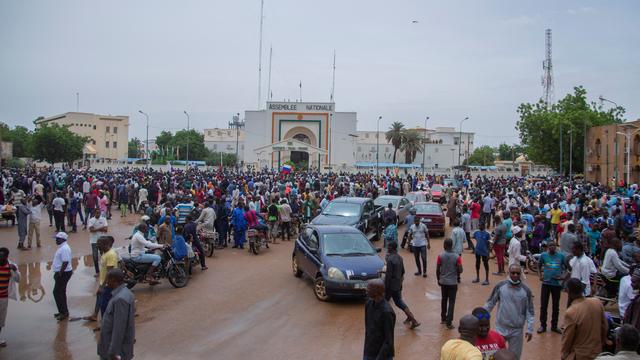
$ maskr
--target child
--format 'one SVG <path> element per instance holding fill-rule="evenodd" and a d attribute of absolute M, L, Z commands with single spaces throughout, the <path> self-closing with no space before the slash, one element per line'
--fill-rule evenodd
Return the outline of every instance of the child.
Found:
<path fill-rule="evenodd" d="M 450 238 L 446 238 L 443 244 L 445 251 L 440 254 L 437 258 L 437 263 L 436 274 L 439 286 L 441 287 L 441 324 L 446 324 L 447 329 L 451 330 L 455 327 L 452 324 L 454 314 L 454 310 L 458 284 L 460 275 L 463 271 L 461 259 L 461 256 L 453 251 L 453 242 Z"/>
<path fill-rule="evenodd" d="M 473 236 L 476 240 L 475 255 L 476 261 L 475 265 L 476 271 L 476 279 L 471 282 L 476 283 L 480 282 L 479 278 L 480 262 L 484 263 L 485 275 L 485 280 L 481 285 L 489 285 L 488 277 L 489 271 L 488 261 L 489 255 L 489 245 L 490 235 L 485 229 L 485 224 L 481 222 L 479 225 L 479 230 L 476 231 Z"/>

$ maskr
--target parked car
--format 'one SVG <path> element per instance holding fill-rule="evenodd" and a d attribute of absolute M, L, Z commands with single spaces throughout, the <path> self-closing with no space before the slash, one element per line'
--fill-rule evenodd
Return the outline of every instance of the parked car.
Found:
<path fill-rule="evenodd" d="M 365 234 L 369 240 L 378 240 L 382 238 L 383 224 L 383 207 L 375 205 L 373 200 L 369 198 L 349 197 L 339 197 L 330 202 L 321 213 L 310 222 L 315 225 L 345 225 L 355 227 Z"/>
<path fill-rule="evenodd" d="M 292 269 L 294 276 L 300 277 L 304 274 L 314 281 L 313 291 L 318 300 L 327 302 L 331 297 L 346 296 L 355 296 L 360 297 L 366 295 L 367 280 L 379 278 L 384 267 L 384 262 L 378 255 L 379 250 L 375 249 L 369 240 L 357 229 L 351 226 L 307 225 L 296 240 L 292 256 Z"/>
<path fill-rule="evenodd" d="M 444 237 L 445 231 L 445 215 L 440 204 L 435 202 L 419 202 L 414 205 L 416 212 L 416 217 L 420 219 L 427 227 L 430 234 L 438 234 Z"/>
<path fill-rule="evenodd" d="M 406 217 L 410 212 L 413 206 L 411 202 L 407 198 L 402 196 L 388 195 L 378 196 L 374 201 L 375 206 L 382 206 L 385 210 L 390 202 L 393 209 L 396 213 L 398 219 L 398 223 L 404 223 Z"/>

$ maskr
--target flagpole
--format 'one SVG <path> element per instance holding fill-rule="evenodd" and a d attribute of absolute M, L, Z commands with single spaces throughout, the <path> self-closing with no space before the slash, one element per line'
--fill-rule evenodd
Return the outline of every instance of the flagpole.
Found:
<path fill-rule="evenodd" d="M 302 101 L 302 83 L 300 80 L 299 87 L 300 88 L 299 93 L 300 94 L 299 97 L 301 103 Z"/>

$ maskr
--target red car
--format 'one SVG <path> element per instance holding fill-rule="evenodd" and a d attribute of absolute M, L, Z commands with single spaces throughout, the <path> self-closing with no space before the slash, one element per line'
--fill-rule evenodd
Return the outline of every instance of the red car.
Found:
<path fill-rule="evenodd" d="M 431 188 L 430 190 L 432 198 L 433 201 L 438 202 L 439 202 L 445 190 L 445 186 L 438 184 L 434 184 Z"/>
<path fill-rule="evenodd" d="M 418 202 L 413 206 L 416 211 L 416 217 L 420 219 L 427 227 L 430 234 L 439 234 L 444 237 L 445 231 L 445 216 L 442 208 L 439 203 L 433 202 Z"/>

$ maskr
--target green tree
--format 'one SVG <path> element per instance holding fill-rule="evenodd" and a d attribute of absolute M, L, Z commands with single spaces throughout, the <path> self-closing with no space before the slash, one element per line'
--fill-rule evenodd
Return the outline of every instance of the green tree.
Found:
<path fill-rule="evenodd" d="M 142 157 L 143 153 L 144 152 L 139 149 L 142 147 L 142 142 L 139 138 L 134 138 L 128 141 L 128 157 L 131 158 L 138 158 Z"/>
<path fill-rule="evenodd" d="M 549 108 L 542 100 L 537 103 L 523 103 L 517 108 L 520 117 L 516 125 L 524 151 L 530 160 L 536 163 L 547 165 L 559 170 L 560 156 L 560 141 L 562 137 L 563 157 L 564 164 L 569 164 L 569 145 L 570 141 L 568 131 L 572 130 L 573 142 L 573 160 L 574 172 L 584 172 L 583 165 L 584 152 L 583 139 L 585 135 L 585 129 L 592 126 L 597 126 L 623 122 L 623 117 L 626 110 L 622 107 L 616 107 L 605 110 L 602 105 L 598 105 L 594 102 L 589 103 L 587 99 L 587 92 L 582 86 L 574 88 L 574 94 L 568 94 L 561 100 Z"/>
<path fill-rule="evenodd" d="M 164 148 L 170 144 L 173 139 L 173 134 L 169 131 L 167 131 L 163 130 L 156 138 L 156 144 L 158 148 Z"/>
<path fill-rule="evenodd" d="M 501 143 L 497 149 L 499 160 L 508 161 L 514 161 L 518 157 L 524 153 L 524 149 L 521 145 L 515 144 L 509 145 L 505 143 Z"/>
<path fill-rule="evenodd" d="M 495 160 L 495 154 L 496 149 L 488 145 L 485 145 L 475 149 L 474 151 L 465 162 L 465 165 L 470 165 L 489 166 L 493 165 Z"/>
<path fill-rule="evenodd" d="M 21 126 L 16 126 L 10 131 L 11 140 L 13 143 L 13 155 L 18 158 L 23 157 L 32 157 L 32 137 L 33 133 L 25 127 Z"/>
<path fill-rule="evenodd" d="M 72 132 L 66 127 L 55 124 L 50 125 L 45 124 L 35 130 L 33 134 L 33 156 L 35 160 L 47 161 L 51 164 L 61 162 L 65 162 L 69 163 L 75 160 L 81 159 L 83 155 L 83 147 L 89 141 L 88 137 L 82 137 Z"/>
<path fill-rule="evenodd" d="M 402 144 L 403 139 L 404 125 L 400 122 L 393 122 L 388 130 L 385 135 L 387 142 L 391 143 L 394 147 L 393 158 L 393 163 L 396 163 L 396 158 L 397 152 L 400 148 Z"/>
<path fill-rule="evenodd" d="M 221 152 L 209 151 L 205 159 L 206 164 L 210 166 L 220 166 L 221 158 L 223 166 L 235 166 L 236 162 L 236 158 L 235 154 Z"/>
<path fill-rule="evenodd" d="M 190 130 L 180 130 L 174 135 L 169 145 L 178 147 L 179 153 L 178 160 L 186 160 L 187 138 L 189 145 L 189 160 L 203 160 L 207 155 L 208 151 L 204 144 L 204 134 L 200 133 L 192 129 Z"/>
<path fill-rule="evenodd" d="M 422 153 L 423 149 L 423 143 L 424 137 L 417 130 L 411 129 L 403 131 L 402 136 L 402 142 L 400 148 L 405 154 L 405 163 L 409 164 L 413 162 L 415 158 L 418 153 Z"/>

